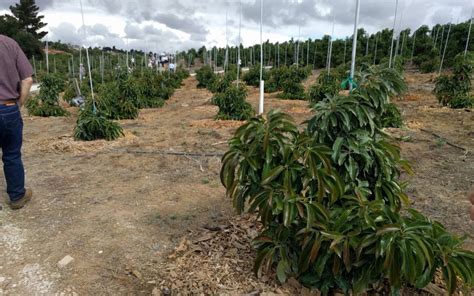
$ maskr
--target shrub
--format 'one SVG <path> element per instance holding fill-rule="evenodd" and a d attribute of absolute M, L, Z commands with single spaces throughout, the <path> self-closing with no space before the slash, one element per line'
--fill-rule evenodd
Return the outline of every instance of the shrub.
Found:
<path fill-rule="evenodd" d="M 282 90 L 284 91 L 277 96 L 282 99 L 295 100 L 305 100 L 306 98 L 305 91 L 303 86 L 301 82 L 299 82 L 295 79 L 288 78 L 288 79 L 283 82 L 282 85 Z"/>
<path fill-rule="evenodd" d="M 329 74 L 329 75 L 325 73 L 321 73 L 316 84 L 313 85 L 309 88 L 307 96 L 311 104 L 312 103 L 316 103 L 323 100 L 328 96 L 333 96 L 339 93 L 340 87 L 340 81 L 334 76 Z"/>
<path fill-rule="evenodd" d="M 450 75 L 442 75 L 436 78 L 434 92 L 439 102 L 444 106 L 449 106 L 453 108 L 464 108 L 472 105 L 469 95 L 471 88 L 471 81 L 474 68 L 474 55 L 470 53 L 465 58 L 462 54 L 457 56 L 454 61 L 453 73 Z"/>
<path fill-rule="evenodd" d="M 129 79 L 121 78 L 114 82 L 107 83 L 101 86 L 98 91 L 97 102 L 97 107 L 106 118 L 115 120 L 128 119 L 137 119 L 139 111 L 138 107 L 139 103 L 139 94 L 133 86 L 133 84 Z"/>
<path fill-rule="evenodd" d="M 254 115 L 254 111 L 251 105 L 246 101 L 247 93 L 245 88 L 234 86 L 230 86 L 223 93 L 218 93 L 213 97 L 212 101 L 215 105 L 219 107 L 219 112 L 216 119 L 233 120 L 246 120 Z"/>
<path fill-rule="evenodd" d="M 283 66 L 284 67 L 274 68 L 269 71 L 267 79 L 265 83 L 265 92 L 272 93 L 270 92 L 282 91 L 286 87 L 299 88 L 293 84 L 294 85 L 288 85 L 290 80 L 294 83 L 300 83 L 307 79 L 311 73 L 311 69 L 307 67 L 299 67 L 293 66 L 289 67 Z M 297 91 L 298 98 L 302 98 L 300 91 Z"/>
<path fill-rule="evenodd" d="M 348 96 L 333 96 L 314 105 L 316 115 L 307 123 L 306 129 L 300 129 L 291 116 L 272 110 L 265 119 L 261 116 L 251 119 L 237 130 L 223 159 L 221 180 L 237 211 L 255 212 L 264 227 L 255 241 L 257 252 L 254 269 L 258 275 L 275 266 L 278 279 L 283 282 L 290 277 L 295 277 L 306 286 L 318 288 L 326 295 L 334 289 L 341 289 L 346 293 L 360 294 L 386 279 L 395 295 L 404 284 L 422 288 L 432 281 L 437 268 L 442 270 L 450 294 L 456 289 L 458 275 L 467 285 L 474 285 L 474 253 L 461 249 L 463 240 L 447 232 L 441 224 L 430 220 L 414 210 L 407 208 L 408 199 L 399 180 L 401 168 L 409 171 L 409 166 L 400 157 L 400 150 L 395 141 L 381 130 L 381 115 L 387 108 L 389 97 L 402 94 L 406 87 L 399 73 L 392 69 L 370 68 L 358 75 L 359 86 Z"/>
<path fill-rule="evenodd" d="M 207 66 L 204 66 L 196 72 L 196 79 L 198 80 L 198 84 L 197 87 L 200 88 L 208 88 L 212 86 L 212 84 L 216 81 L 217 77 L 213 70 L 210 66 L 206 65 Z"/>
<path fill-rule="evenodd" d="M 394 128 L 400 128 L 403 126 L 403 122 L 400 110 L 399 109 L 396 104 L 390 103 L 386 105 L 386 109 L 384 113 L 382 114 L 381 119 L 382 123 L 382 127 L 387 128 L 387 127 Z"/>
<path fill-rule="evenodd" d="M 226 75 L 224 75 L 224 76 L 216 78 L 216 79 L 212 85 L 207 89 L 213 93 L 220 93 L 224 92 L 232 85 L 232 81 L 231 78 Z"/>
<path fill-rule="evenodd" d="M 52 74 L 49 74 L 44 76 L 41 82 L 40 87 L 40 91 L 37 97 L 33 97 L 27 102 L 26 106 L 28 110 L 29 114 L 36 116 L 48 117 L 52 116 L 56 117 L 69 115 L 67 111 L 59 105 L 59 94 L 64 87 L 64 82 L 58 77 Z"/>
<path fill-rule="evenodd" d="M 250 68 L 248 72 L 247 72 L 243 75 L 242 79 L 246 84 L 250 86 L 259 87 L 260 85 L 260 64 L 256 64 Z M 269 74 L 267 70 L 263 69 L 263 80 L 267 81 L 269 77 Z"/>
<path fill-rule="evenodd" d="M 448 106 L 451 108 L 455 109 L 472 108 L 474 107 L 474 97 L 467 95 L 463 95 L 465 96 L 458 96 L 453 99 L 449 101 Z"/>
<path fill-rule="evenodd" d="M 121 127 L 116 123 L 108 119 L 104 116 L 90 107 L 86 107 L 85 109 L 80 111 L 76 126 L 74 130 L 74 137 L 76 140 L 91 141 L 100 139 L 104 139 L 108 141 L 114 140 L 124 135 Z"/>
<path fill-rule="evenodd" d="M 166 78 L 162 75 L 153 71 L 146 71 L 140 76 L 131 78 L 130 82 L 136 94 L 137 98 L 137 108 L 158 108 L 164 106 L 164 101 L 169 99 L 175 90 L 166 82 Z"/>

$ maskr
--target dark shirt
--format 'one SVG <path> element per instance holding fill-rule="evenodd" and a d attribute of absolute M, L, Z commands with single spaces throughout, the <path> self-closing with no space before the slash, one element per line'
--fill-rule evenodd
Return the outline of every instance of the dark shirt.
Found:
<path fill-rule="evenodd" d="M 17 99 L 20 95 L 20 91 L 21 81 L 33 75 L 33 70 L 31 65 L 24 53 L 21 49 L 17 42 L 10 38 L 0 34 L 0 100 Z"/>

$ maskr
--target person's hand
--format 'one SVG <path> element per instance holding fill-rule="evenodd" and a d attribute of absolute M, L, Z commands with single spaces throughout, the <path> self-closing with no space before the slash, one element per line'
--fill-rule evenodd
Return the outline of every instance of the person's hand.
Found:
<path fill-rule="evenodd" d="M 470 193 L 469 198 L 471 204 L 470 211 L 470 217 L 473 222 L 474 220 L 474 191 Z"/>

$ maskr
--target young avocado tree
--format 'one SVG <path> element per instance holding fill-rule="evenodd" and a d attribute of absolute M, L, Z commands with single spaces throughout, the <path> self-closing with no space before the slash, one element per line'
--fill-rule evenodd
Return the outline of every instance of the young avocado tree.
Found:
<path fill-rule="evenodd" d="M 37 97 L 33 97 L 27 101 L 26 106 L 28 110 L 29 114 L 36 116 L 49 117 L 54 117 L 65 116 L 69 114 L 64 108 L 59 105 L 60 100 L 59 97 L 60 92 L 64 89 L 64 82 L 60 78 L 53 74 L 48 74 L 43 77 L 40 86 L 40 91 Z"/>
<path fill-rule="evenodd" d="M 241 86 L 230 85 L 227 89 L 222 92 L 215 94 L 212 100 L 213 104 L 219 107 L 219 111 L 216 119 L 227 120 L 246 120 L 252 117 L 255 113 L 251 105 L 247 101 L 246 103 L 247 92 L 245 88 Z"/>
<path fill-rule="evenodd" d="M 474 105 L 474 98 L 471 93 L 472 87 L 471 81 L 474 68 L 474 53 L 470 53 L 465 56 L 460 54 L 461 55 L 456 56 L 454 64 L 452 75 L 442 75 L 437 78 L 435 82 L 434 94 L 435 94 L 439 102 L 444 106 L 448 106 L 452 108 L 472 108 Z"/>
<path fill-rule="evenodd" d="M 272 110 L 265 119 L 262 115 L 251 119 L 237 130 L 223 159 L 221 180 L 237 211 L 255 213 L 263 227 L 254 242 L 257 249 L 254 271 L 259 275 L 275 267 L 277 277 L 282 283 L 291 277 L 297 278 L 303 285 L 316 288 L 326 295 L 340 288 L 346 294 L 361 294 L 386 283 L 394 294 L 398 294 L 401 288 L 407 285 L 423 288 L 432 281 L 437 270 L 441 270 L 449 293 L 454 293 L 459 279 L 468 286 L 474 285 L 474 253 L 461 248 L 463 240 L 447 231 L 440 223 L 433 221 L 409 207 L 409 199 L 399 178 L 402 171 L 412 172 L 408 163 L 402 159 L 397 142 L 382 130 L 382 117 L 390 98 L 399 95 L 407 88 L 401 75 L 393 69 L 372 68 L 356 78 L 359 85 L 348 96 L 336 95 L 327 98 L 314 105 L 315 116 L 300 128 L 289 115 Z"/>

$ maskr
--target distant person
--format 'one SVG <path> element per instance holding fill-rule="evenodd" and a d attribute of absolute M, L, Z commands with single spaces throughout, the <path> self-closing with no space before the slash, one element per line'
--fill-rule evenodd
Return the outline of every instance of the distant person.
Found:
<path fill-rule="evenodd" d="M 32 191 L 29 189 L 25 189 L 25 174 L 21 156 L 21 152 L 23 136 L 23 123 L 20 111 L 20 107 L 25 103 L 29 95 L 33 81 L 32 77 L 33 73 L 32 67 L 24 53 L 19 46 L 14 40 L 3 35 L 0 35 L 0 146 L 2 150 L 2 158 L 5 177 L 7 185 L 7 190 L 10 200 L 10 207 L 14 210 L 24 207 L 26 203 L 30 201 L 32 197 Z"/>

